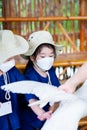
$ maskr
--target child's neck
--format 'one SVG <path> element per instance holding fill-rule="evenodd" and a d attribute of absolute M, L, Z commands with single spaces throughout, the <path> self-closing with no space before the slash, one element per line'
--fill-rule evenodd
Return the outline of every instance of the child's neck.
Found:
<path fill-rule="evenodd" d="M 46 77 L 47 77 L 47 73 L 46 72 L 41 70 L 39 67 L 34 65 L 33 68 L 34 66 L 34 68 L 41 76 Z"/>

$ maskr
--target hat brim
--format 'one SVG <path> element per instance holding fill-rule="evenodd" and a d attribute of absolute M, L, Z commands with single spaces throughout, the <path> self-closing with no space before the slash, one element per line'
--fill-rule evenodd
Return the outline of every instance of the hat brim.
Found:
<path fill-rule="evenodd" d="M 29 58 L 29 56 L 33 55 L 33 54 L 39 45 L 38 44 L 36 47 L 31 49 L 30 47 L 27 52 L 22 55 L 22 56 L 24 59 L 28 59 Z M 54 42 L 53 43 L 48 43 L 48 44 L 53 45 L 55 47 L 55 50 L 56 50 L 56 55 L 59 55 L 62 52 L 64 46 L 63 45 L 56 45 L 56 44 L 54 44 Z M 40 46 L 41 44 L 45 44 L 45 43 L 40 43 Z M 46 43 L 47 44 L 47 43 Z"/>

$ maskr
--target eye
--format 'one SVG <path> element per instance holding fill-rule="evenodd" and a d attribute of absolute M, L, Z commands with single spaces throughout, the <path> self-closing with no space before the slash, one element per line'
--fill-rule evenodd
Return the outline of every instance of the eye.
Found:
<path fill-rule="evenodd" d="M 54 57 L 54 54 L 53 54 L 48 57 Z"/>
<path fill-rule="evenodd" d="M 52 57 L 54 56 L 50 56 L 48 57 Z"/>
<path fill-rule="evenodd" d="M 41 58 L 45 58 L 45 56 L 40 56 Z"/>

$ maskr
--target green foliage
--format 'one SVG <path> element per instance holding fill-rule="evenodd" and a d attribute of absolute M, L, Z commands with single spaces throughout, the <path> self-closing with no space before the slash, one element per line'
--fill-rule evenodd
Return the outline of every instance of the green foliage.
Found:
<path fill-rule="evenodd" d="M 0 17 L 2 17 L 2 0 L 0 0 Z"/>

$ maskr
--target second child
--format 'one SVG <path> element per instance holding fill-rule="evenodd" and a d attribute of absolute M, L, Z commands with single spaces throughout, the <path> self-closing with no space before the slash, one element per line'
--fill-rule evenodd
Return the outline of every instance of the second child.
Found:
<path fill-rule="evenodd" d="M 62 49 L 63 48 L 62 45 L 55 45 L 51 34 L 47 31 L 39 31 L 32 33 L 29 37 L 28 42 L 30 47 L 26 54 L 23 56 L 29 60 L 29 61 L 26 67 L 25 74 L 25 76 L 27 80 L 31 80 L 44 83 L 51 84 L 55 86 L 59 86 L 60 84 L 60 83 L 56 75 L 55 70 L 53 66 L 54 60 L 56 56 Z M 26 106 L 25 107 L 21 107 L 23 108 L 22 113 L 22 118 L 21 116 L 23 126 L 23 130 L 34 130 L 36 128 L 40 129 L 46 120 L 50 118 L 52 114 L 54 109 L 54 105 L 53 103 L 49 104 L 49 103 L 45 105 L 46 106 L 42 108 L 41 109 L 39 105 L 36 105 L 29 108 L 27 106 L 28 103 L 32 103 L 39 99 L 38 98 L 36 95 L 30 94 L 25 94 L 26 104 Z M 44 92 L 43 95 L 44 97 Z"/>

